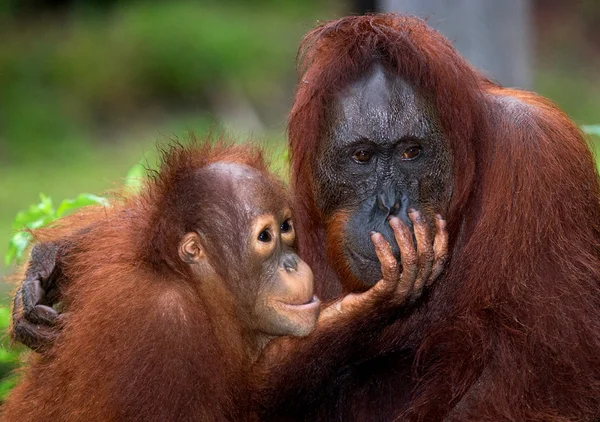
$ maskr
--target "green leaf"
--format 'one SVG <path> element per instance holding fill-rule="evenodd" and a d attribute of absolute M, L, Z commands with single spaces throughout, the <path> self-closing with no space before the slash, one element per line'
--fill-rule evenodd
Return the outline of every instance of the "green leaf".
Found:
<path fill-rule="evenodd" d="M 41 201 L 37 206 L 41 211 L 48 215 L 52 215 L 54 214 L 54 210 L 52 200 L 51 198 L 42 193 L 40 193 L 40 197 Z"/>
<path fill-rule="evenodd" d="M 12 262 L 19 263 L 22 257 L 24 252 L 29 245 L 32 239 L 32 235 L 28 232 L 22 231 L 15 233 L 9 242 L 8 251 L 5 256 L 5 263 L 8 267 Z"/>
<path fill-rule="evenodd" d="M 18 212 L 13 224 L 13 229 L 17 230 L 21 230 L 25 228 L 31 228 L 31 229 L 40 227 L 57 218 L 51 199 L 43 194 L 40 194 L 41 202 L 30 206 L 27 210 Z"/>
<path fill-rule="evenodd" d="M 56 213 L 57 218 L 61 217 L 66 213 L 86 206 L 95 205 L 109 206 L 109 202 L 106 198 L 91 194 L 82 193 L 74 199 L 66 199 L 61 202 Z"/>
<path fill-rule="evenodd" d="M 62 201 L 57 210 L 54 209 L 52 199 L 40 192 L 40 202 L 30 206 L 27 210 L 18 212 L 13 223 L 13 229 L 19 231 L 10 239 L 8 250 L 5 256 L 5 263 L 7 266 L 14 262 L 19 264 L 24 252 L 29 245 L 32 239 L 32 234 L 21 230 L 25 229 L 36 229 L 45 226 L 69 212 L 79 208 L 91 205 L 95 205 L 110 206 L 109 202 L 106 198 L 91 194 L 84 193 L 79 195 L 74 199 L 67 199 Z"/>
<path fill-rule="evenodd" d="M 0 363 L 7 364 L 14 364 L 18 363 L 19 359 L 18 357 L 18 353 L 6 349 L 2 347 L 0 347 Z"/>
<path fill-rule="evenodd" d="M 584 132 L 590 135 L 600 136 L 600 124 L 596 124 L 598 125 L 582 125 L 581 128 Z"/>
<path fill-rule="evenodd" d="M 1 380 L 0 381 L 0 400 L 4 400 L 7 396 L 11 390 L 17 383 L 18 378 L 16 374 L 13 374 Z"/>
<path fill-rule="evenodd" d="M 140 191 L 146 176 L 146 170 L 142 164 L 138 163 L 131 168 L 128 172 L 125 179 L 125 185 L 131 193 L 136 193 Z"/>
<path fill-rule="evenodd" d="M 8 307 L 0 307 L 0 329 L 6 329 L 10 325 L 11 313 L 10 308 Z"/>

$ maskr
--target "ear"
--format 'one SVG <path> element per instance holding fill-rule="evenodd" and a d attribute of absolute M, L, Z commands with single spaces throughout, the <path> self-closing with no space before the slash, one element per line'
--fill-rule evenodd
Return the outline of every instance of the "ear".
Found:
<path fill-rule="evenodd" d="M 179 245 L 179 249 L 178 250 L 181 260 L 189 264 L 196 263 L 200 261 L 205 255 L 198 234 L 194 232 L 186 233 Z"/>

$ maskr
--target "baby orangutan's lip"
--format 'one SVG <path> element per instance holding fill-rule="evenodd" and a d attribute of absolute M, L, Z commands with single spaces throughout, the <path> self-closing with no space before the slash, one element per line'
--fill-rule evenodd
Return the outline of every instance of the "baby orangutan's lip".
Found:
<path fill-rule="evenodd" d="M 302 304 L 292 304 L 277 300 L 275 301 L 274 306 L 284 309 L 292 310 L 297 311 L 311 311 L 319 308 L 321 303 L 317 296 L 313 296 L 309 302 Z"/>

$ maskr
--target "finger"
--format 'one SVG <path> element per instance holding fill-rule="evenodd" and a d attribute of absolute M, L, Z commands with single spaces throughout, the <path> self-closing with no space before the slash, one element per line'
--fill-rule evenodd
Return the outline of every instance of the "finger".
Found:
<path fill-rule="evenodd" d="M 40 280 L 42 288 L 45 290 L 51 288 L 55 281 L 52 274 L 57 270 L 57 264 L 56 260 L 59 250 L 59 246 L 53 242 L 44 242 L 35 244 L 32 249 L 28 267 L 26 277 L 31 279 L 36 278 Z"/>
<path fill-rule="evenodd" d="M 328 305 L 323 307 L 320 312 L 317 322 L 318 327 L 327 322 L 331 320 L 336 320 L 342 312 L 341 307 L 342 298 Z"/>
<path fill-rule="evenodd" d="M 56 340 L 58 333 L 59 333 L 57 329 L 48 327 L 38 326 L 23 319 L 14 320 L 13 335 L 13 339 L 18 342 L 26 346 L 36 352 L 41 353 L 52 347 Z"/>
<path fill-rule="evenodd" d="M 397 287 L 399 293 L 404 293 L 412 290 L 416 279 L 418 270 L 417 261 L 417 255 L 413 244 L 412 235 L 408 227 L 397 217 L 393 217 L 388 221 L 394 233 L 395 238 L 400 250 L 402 267 L 401 280 Z"/>
<path fill-rule="evenodd" d="M 430 229 L 428 225 L 420 212 L 416 210 L 408 213 L 413 223 L 414 230 L 417 246 L 417 262 L 418 272 L 414 287 L 414 294 L 418 295 L 421 291 L 428 280 L 433 266 L 434 254 L 433 243 L 430 234 Z"/>
<path fill-rule="evenodd" d="M 446 262 L 448 257 L 448 239 L 447 226 L 446 222 L 441 215 L 436 215 L 436 233 L 433 246 L 434 258 L 432 269 L 426 284 L 431 285 L 443 271 Z"/>
<path fill-rule="evenodd" d="M 54 342 L 59 332 L 56 328 L 40 326 L 30 322 L 25 319 L 22 313 L 22 296 L 21 291 L 18 291 L 15 296 L 12 314 L 11 336 L 13 340 L 19 342 L 37 352 L 41 352 L 48 349 Z"/>
<path fill-rule="evenodd" d="M 13 320 L 17 318 L 22 318 L 23 311 L 23 307 L 22 294 L 21 290 L 18 290 L 15 295 L 13 301 L 12 316 Z"/>
<path fill-rule="evenodd" d="M 20 290 L 22 301 L 22 307 L 23 317 L 34 324 L 50 325 L 54 325 L 58 314 L 52 307 L 40 304 L 39 303 L 45 296 L 45 292 L 41 285 L 41 280 L 38 277 L 34 278 L 29 278 L 25 280 Z"/>
<path fill-rule="evenodd" d="M 394 256 L 391 247 L 381 234 L 376 232 L 371 232 L 371 239 L 374 245 L 377 256 L 381 264 L 382 279 L 374 287 L 374 288 L 386 290 L 393 290 L 398 282 L 399 274 L 398 262 Z"/>

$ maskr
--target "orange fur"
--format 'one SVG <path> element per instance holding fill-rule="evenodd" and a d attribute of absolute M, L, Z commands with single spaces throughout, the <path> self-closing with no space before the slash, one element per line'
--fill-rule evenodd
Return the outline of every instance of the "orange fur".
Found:
<path fill-rule="evenodd" d="M 464 60 L 441 35 L 416 18 L 392 15 L 347 17 L 321 25 L 307 34 L 300 47 L 301 77 L 289 123 L 292 170 L 291 175 L 301 256 L 312 266 L 326 299 L 337 296 L 343 272 L 336 274 L 326 254 L 337 249 L 328 242 L 340 242 L 315 205 L 313 172 L 320 140 L 327 129 L 326 112 L 335 94 L 363 74 L 376 58 L 422 93 L 436 109 L 454 158 L 454 191 L 447 216 L 451 257 L 445 271 L 423 302 L 408 315 L 398 315 L 396 322 L 382 334 L 364 335 L 371 346 L 368 352 L 354 357 L 353 363 L 323 384 L 332 386 L 325 396 L 322 391 L 286 392 L 289 402 L 315 405 L 297 419 L 324 420 L 397 420 L 550 421 L 594 420 L 600 416 L 600 225 L 599 184 L 593 157 L 581 132 L 553 103 L 530 92 L 501 88 L 485 79 Z M 316 353 L 322 358 L 322 344 L 313 351 L 301 351 L 295 364 L 307 372 Z M 355 326 L 348 326 L 338 337 L 351 336 Z"/>
<path fill-rule="evenodd" d="M 199 283 L 192 278 L 188 269 L 175 259 L 181 210 L 177 208 L 181 200 L 192 200 L 190 176 L 208 164 L 221 161 L 246 164 L 264 173 L 269 178 L 261 149 L 246 146 L 231 146 L 220 140 L 214 146 L 206 142 L 187 147 L 176 144 L 164 152 L 160 172 L 154 174 L 140 195 L 125 197 L 106 208 L 89 209 L 60 221 L 53 227 L 36 232 L 38 240 L 48 241 L 69 239 L 71 243 L 63 271 L 70 282 L 63 293 L 66 311 L 63 317 L 62 330 L 53 348 L 32 361 L 22 380 L 3 407 L 2 421 L 116 421 L 129 420 L 152 421 L 199 421 L 244 420 L 248 418 L 247 372 L 251 362 L 245 346 L 246 335 L 237 315 L 233 295 L 218 283 Z M 197 213 L 202 213 L 202 204 L 196 204 Z"/>

